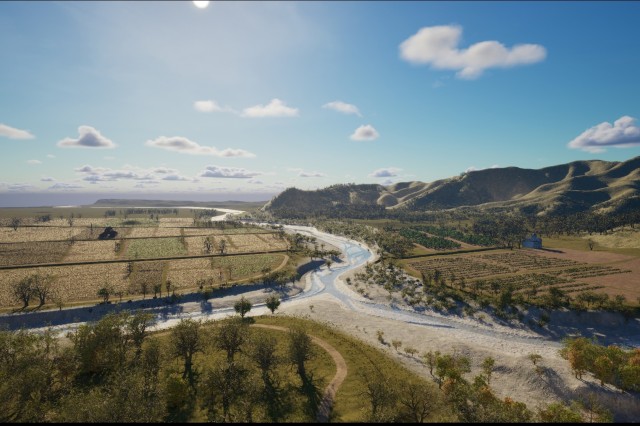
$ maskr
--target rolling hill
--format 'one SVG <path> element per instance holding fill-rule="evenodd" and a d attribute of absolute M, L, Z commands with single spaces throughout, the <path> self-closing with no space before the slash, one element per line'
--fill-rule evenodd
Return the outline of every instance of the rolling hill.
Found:
<path fill-rule="evenodd" d="M 508 210 L 515 209 L 530 213 L 545 214 L 568 213 L 591 210 L 603 213 L 611 213 L 640 207 L 640 156 L 623 162 L 611 162 L 596 160 L 575 162 L 538 169 L 524 169 L 516 167 L 496 168 L 468 172 L 461 175 L 428 183 L 416 181 L 396 183 L 387 187 L 374 184 L 343 184 L 312 191 L 289 188 L 267 203 L 263 209 L 277 215 L 287 216 L 294 212 L 298 215 L 323 214 L 344 210 L 387 209 L 406 209 L 410 211 L 425 211 L 462 208 L 476 208 L 486 210 Z"/>

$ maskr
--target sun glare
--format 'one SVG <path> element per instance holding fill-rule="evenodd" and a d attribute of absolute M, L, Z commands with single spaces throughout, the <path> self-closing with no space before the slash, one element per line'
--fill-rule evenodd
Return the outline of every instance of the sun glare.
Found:
<path fill-rule="evenodd" d="M 202 9 L 207 8 L 210 2 L 211 1 L 193 1 L 193 3 L 197 8 Z"/>

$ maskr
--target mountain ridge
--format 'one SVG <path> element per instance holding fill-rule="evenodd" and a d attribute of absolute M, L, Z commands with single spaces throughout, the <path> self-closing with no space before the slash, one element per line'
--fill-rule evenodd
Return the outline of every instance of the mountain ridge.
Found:
<path fill-rule="evenodd" d="M 386 186 L 375 184 L 339 184 L 312 191 L 288 188 L 266 204 L 263 209 L 277 215 L 293 211 L 303 214 L 322 214 L 331 210 L 343 208 L 362 210 L 366 208 L 392 210 L 426 211 L 465 208 L 476 208 L 484 210 L 495 210 L 514 209 L 541 215 L 585 211 L 589 210 L 604 213 L 614 213 L 626 209 L 640 207 L 640 156 L 624 161 L 582 160 L 536 169 L 513 167 L 495 168 L 471 171 L 455 176 L 430 182 L 413 181 L 396 183 Z"/>

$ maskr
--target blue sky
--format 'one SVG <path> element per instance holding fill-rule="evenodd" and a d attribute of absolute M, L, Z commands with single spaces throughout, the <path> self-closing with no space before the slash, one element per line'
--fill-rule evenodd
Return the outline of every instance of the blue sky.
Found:
<path fill-rule="evenodd" d="M 623 2 L 212 2 L 203 10 L 188 2 L 144 2 L 0 2 L 0 187 L 0 194 L 30 194 L 131 193 L 140 195 L 180 193 L 191 199 L 267 199 L 289 186 L 310 189 L 346 182 L 386 184 L 412 180 L 431 181 L 456 175 L 471 168 L 506 167 L 538 168 L 577 160 L 598 159 L 620 162 L 640 154 L 640 83 L 640 2 Z"/>

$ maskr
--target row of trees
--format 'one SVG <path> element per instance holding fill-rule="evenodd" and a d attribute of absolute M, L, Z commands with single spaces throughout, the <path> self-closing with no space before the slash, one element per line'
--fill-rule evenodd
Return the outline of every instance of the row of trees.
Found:
<path fill-rule="evenodd" d="M 566 339 L 560 353 L 562 357 L 568 360 L 576 377 L 580 379 L 587 372 L 592 373 L 600 382 L 602 386 L 608 383 L 624 390 L 636 392 L 640 391 L 640 349 L 626 350 L 614 345 L 606 346 L 599 345 L 596 341 L 582 337 Z"/>

